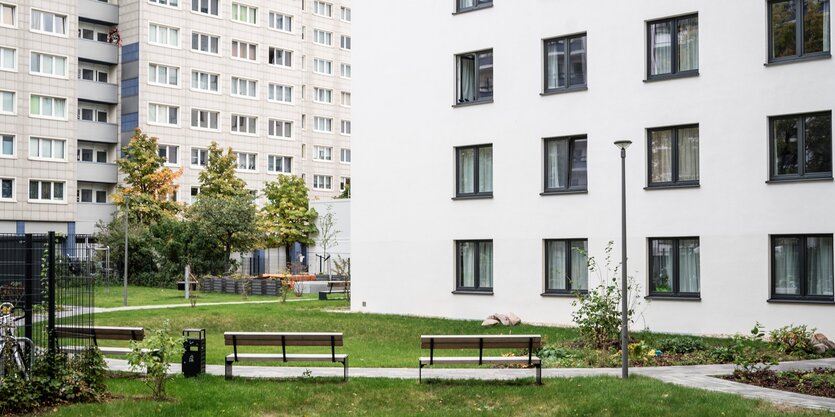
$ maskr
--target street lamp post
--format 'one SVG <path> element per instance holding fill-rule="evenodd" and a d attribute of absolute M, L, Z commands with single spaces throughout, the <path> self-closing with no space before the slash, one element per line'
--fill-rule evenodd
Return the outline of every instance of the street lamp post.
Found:
<path fill-rule="evenodd" d="M 129 210 L 129 196 L 125 194 L 125 220 L 124 224 L 125 228 L 124 247 L 124 259 L 123 282 L 123 302 L 124 306 L 128 306 L 128 228 L 129 222 L 128 218 Z"/>
<path fill-rule="evenodd" d="M 627 380 L 628 376 L 628 297 L 627 274 L 627 252 L 626 229 L 626 172 L 625 168 L 626 150 L 632 142 L 628 140 L 621 140 L 613 143 L 620 149 L 621 165 L 622 193 L 622 257 L 621 270 L 622 276 L 621 281 L 621 309 L 622 319 L 621 338 L 622 360 L 622 378 Z"/>

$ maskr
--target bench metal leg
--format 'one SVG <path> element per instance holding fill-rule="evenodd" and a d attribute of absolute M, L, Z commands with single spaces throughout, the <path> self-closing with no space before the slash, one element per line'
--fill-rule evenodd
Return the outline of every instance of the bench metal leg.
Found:
<path fill-rule="evenodd" d="M 344 381 L 347 381 L 348 379 L 348 358 L 346 357 L 343 363 L 344 367 Z"/>
<path fill-rule="evenodd" d="M 536 370 L 536 384 L 538 385 L 542 385 L 541 374 L 541 364 L 535 366 Z"/>
<path fill-rule="evenodd" d="M 419 362 L 419 385 L 422 381 L 422 369 L 424 366 L 425 365 Z"/>
<path fill-rule="evenodd" d="M 233 363 L 232 361 L 226 361 L 225 368 L 225 379 L 228 380 L 232 379 L 233 373 L 232 369 Z"/>

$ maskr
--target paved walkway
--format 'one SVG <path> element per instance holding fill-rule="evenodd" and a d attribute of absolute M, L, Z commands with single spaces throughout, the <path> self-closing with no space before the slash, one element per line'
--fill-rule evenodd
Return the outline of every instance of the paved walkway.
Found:
<path fill-rule="evenodd" d="M 835 399 L 831 399 L 764 388 L 715 378 L 713 375 L 731 374 L 735 365 L 708 365 L 630 368 L 631 374 L 649 377 L 665 382 L 687 387 L 719 392 L 737 394 L 747 398 L 764 400 L 783 405 L 824 410 L 835 412 Z M 423 368 L 423 378 L 502 380 L 534 377 L 533 369 L 463 369 Z M 263 366 L 234 366 L 234 376 L 250 378 L 282 378 L 299 377 L 308 372 L 314 376 L 343 377 L 343 368 Z M 418 379 L 418 368 L 349 368 L 349 377 L 411 379 Z M 592 376 L 620 376 L 621 372 L 620 368 L 547 368 L 542 370 L 543 378 L 587 377 Z M 817 360 L 786 362 L 774 368 L 778 370 L 809 369 L 817 367 L 835 367 L 835 358 Z M 130 371 L 125 360 L 107 359 L 108 366 L 111 370 Z M 224 365 L 207 365 L 206 370 L 209 375 L 224 376 Z M 181 369 L 179 364 L 172 364 L 171 373 L 180 373 Z"/>

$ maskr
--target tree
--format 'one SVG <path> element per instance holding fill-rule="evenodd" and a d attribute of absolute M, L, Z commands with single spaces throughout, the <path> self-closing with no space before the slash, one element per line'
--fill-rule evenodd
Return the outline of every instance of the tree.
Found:
<path fill-rule="evenodd" d="M 129 213 L 130 217 L 145 225 L 150 225 L 164 216 L 169 216 L 177 214 L 181 207 L 178 203 L 170 200 L 170 196 L 176 192 L 178 187 L 174 182 L 182 173 L 182 169 L 174 171 L 164 165 L 165 159 L 158 154 L 158 138 L 145 135 L 140 129 L 136 129 L 128 145 L 123 148 L 124 157 L 116 160 L 117 168 L 124 176 L 124 185 L 120 185 L 113 196 L 113 200 L 120 208 L 124 208 L 125 198 L 129 197 Z"/>
<path fill-rule="evenodd" d="M 339 245 L 335 238 L 342 231 L 335 229 L 335 217 L 332 210 L 332 205 L 328 205 L 325 214 L 318 219 L 319 239 L 319 245 L 322 247 L 323 253 L 327 267 L 329 279 L 330 279 L 330 267 L 331 263 L 328 251 L 328 249 Z"/>
<path fill-rule="evenodd" d="M 235 170 L 237 167 L 237 157 L 229 147 L 224 155 L 222 148 L 212 141 L 208 149 L 208 157 L 206 165 L 199 175 L 200 189 L 201 196 L 216 195 L 231 196 L 246 192 L 246 182 L 237 177 Z"/>
<path fill-rule="evenodd" d="M 339 199 L 351 199 L 350 183 L 347 183 L 344 188 L 342 192 L 336 197 L 334 198 Z"/>
<path fill-rule="evenodd" d="M 231 252 L 244 252 L 253 250 L 259 241 L 259 231 L 257 227 L 257 213 L 252 195 L 246 192 L 240 193 L 231 196 L 221 195 L 201 195 L 188 212 L 188 219 L 191 223 L 189 252 L 193 261 L 198 263 L 196 272 L 225 273 L 231 269 Z M 218 259 L 222 259 L 222 270 L 218 270 Z"/>
<path fill-rule="evenodd" d="M 261 226 L 268 244 L 272 246 L 284 246 L 289 258 L 289 249 L 291 245 L 298 243 L 309 245 L 315 244 L 311 236 L 318 232 L 315 222 L 318 216 L 317 212 L 309 206 L 308 189 L 301 177 L 280 175 L 277 181 L 268 182 L 265 186 L 264 192 L 268 201 L 261 210 Z"/>

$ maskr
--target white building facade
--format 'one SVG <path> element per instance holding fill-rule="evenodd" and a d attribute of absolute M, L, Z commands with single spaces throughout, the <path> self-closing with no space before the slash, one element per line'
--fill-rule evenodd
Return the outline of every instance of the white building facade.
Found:
<path fill-rule="evenodd" d="M 513 311 L 528 322 L 571 324 L 573 293 L 595 287 L 608 276 L 587 271 L 584 250 L 603 266 L 607 243 L 614 240 L 613 265 L 620 259 L 621 195 L 620 154 L 613 141 L 632 140 L 626 159 L 628 271 L 638 285 L 635 327 L 674 333 L 727 334 L 747 331 L 757 320 L 770 328 L 801 323 L 835 334 L 833 282 L 833 234 L 835 227 L 835 188 L 832 177 L 832 111 L 835 106 L 835 63 L 831 58 L 829 1 L 752 0 L 725 2 L 699 0 L 626 2 L 467 0 L 398 3 L 394 8 L 381 0 L 358 3 L 354 34 L 359 43 L 353 58 L 362 69 L 354 77 L 357 134 L 362 136 L 353 175 L 360 180 L 352 193 L 353 311 L 480 319 L 491 313 Z"/>

